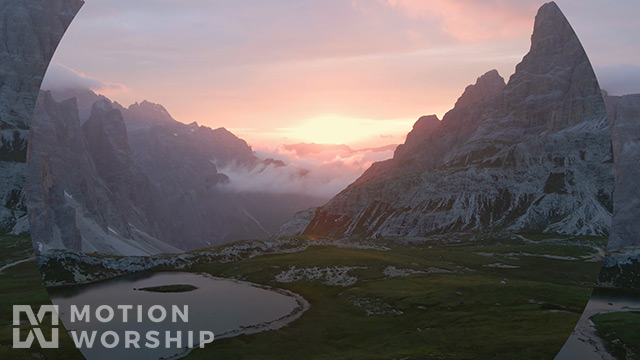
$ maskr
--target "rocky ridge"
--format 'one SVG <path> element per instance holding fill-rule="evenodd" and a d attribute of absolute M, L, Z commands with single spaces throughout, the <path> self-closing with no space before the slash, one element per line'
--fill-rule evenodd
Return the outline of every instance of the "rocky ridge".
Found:
<path fill-rule="evenodd" d="M 547 3 L 540 8 L 536 17 L 530 50 L 518 66 L 506 85 L 502 86 L 498 73 L 491 71 L 479 78 L 476 84 L 468 88 L 452 110 L 440 121 L 433 116 L 420 118 L 404 144 L 399 146 L 391 160 L 375 164 L 351 185 L 318 210 L 301 233 L 312 236 L 345 237 L 413 237 L 453 231 L 523 231 L 583 235 L 608 235 L 611 218 L 613 182 L 613 162 L 610 131 L 603 99 L 591 65 L 575 33 L 555 3 Z"/>

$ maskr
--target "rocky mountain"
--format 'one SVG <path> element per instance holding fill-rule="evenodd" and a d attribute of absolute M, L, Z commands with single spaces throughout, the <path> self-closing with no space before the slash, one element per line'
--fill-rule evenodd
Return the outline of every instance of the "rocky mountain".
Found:
<path fill-rule="evenodd" d="M 153 216 L 147 216 L 155 207 L 147 178 L 133 165 L 125 125 L 119 110 L 113 108 L 109 102 L 102 100 L 96 102 L 87 121 L 81 127 L 75 97 L 60 103 L 53 100 L 49 92 L 44 92 L 38 97 L 31 128 L 27 172 L 27 200 L 33 241 L 41 251 L 51 248 L 61 248 L 103 253 L 140 254 L 163 252 L 178 252 L 179 250 L 157 239 L 159 230 Z"/>
<path fill-rule="evenodd" d="M 0 42 L 0 235 L 10 232 L 15 233 L 28 233 L 28 226 L 24 196 L 26 148 L 30 121 L 42 79 L 51 58 L 64 32 L 83 3 L 81 0 L 5 0 L 0 3 Z"/>
<path fill-rule="evenodd" d="M 146 101 L 133 104 L 126 108 L 86 89 L 69 89 L 62 91 L 43 91 L 39 97 L 32 125 L 27 167 L 28 203 L 33 240 L 43 252 L 49 249 L 66 249 L 110 254 L 143 255 L 191 250 L 238 240 L 268 238 L 297 211 L 320 203 L 317 198 L 293 194 L 277 195 L 258 192 L 235 192 L 224 187 L 230 180 L 219 168 L 229 165 L 251 169 L 258 167 L 281 167 L 285 164 L 272 159 L 262 160 L 257 158 L 248 144 L 224 128 L 213 129 L 193 123 L 186 124 L 175 121 L 163 106 Z"/>
<path fill-rule="evenodd" d="M 610 237 L 607 249 L 609 253 L 604 260 L 600 280 L 600 285 L 640 289 L 640 225 L 637 220 L 640 213 L 640 188 L 637 184 L 640 180 L 640 170 L 638 166 L 640 162 L 640 93 L 622 96 L 604 96 L 611 125 L 613 149 L 615 161 L 615 189 L 613 198 L 614 206 Z"/>
<path fill-rule="evenodd" d="M 319 209 L 304 228 L 299 224 L 295 231 L 313 236 L 344 237 L 417 237 L 452 231 L 524 231 L 569 234 L 599 235 L 608 234 L 611 218 L 613 182 L 613 162 L 610 131 L 604 102 L 591 65 L 574 31 L 556 4 L 547 2 L 536 14 L 530 49 L 506 84 L 495 70 L 489 71 L 467 88 L 454 107 L 440 120 L 433 116 L 420 117 L 407 137 L 406 142 L 398 147 L 392 159 L 374 164 L 356 181 Z"/>
<path fill-rule="evenodd" d="M 605 96 L 606 104 L 611 124 L 613 149 L 615 164 L 615 188 L 613 200 L 615 204 L 613 214 L 610 239 L 608 245 L 608 250 L 616 250 L 627 247 L 640 246 L 640 225 L 636 219 L 640 211 L 640 188 L 637 183 L 640 178 L 640 135 L 640 93 L 622 96 Z"/>

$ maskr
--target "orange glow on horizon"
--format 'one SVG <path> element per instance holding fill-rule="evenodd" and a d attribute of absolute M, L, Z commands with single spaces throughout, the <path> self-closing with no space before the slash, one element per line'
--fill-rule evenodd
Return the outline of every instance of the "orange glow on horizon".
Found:
<path fill-rule="evenodd" d="M 255 148 L 273 148 L 284 144 L 305 143 L 328 144 L 344 144 L 356 149 L 402 143 L 416 120 L 412 119 L 377 120 L 355 118 L 338 115 L 322 115 L 301 122 L 295 126 L 283 128 L 268 129 L 252 128 L 234 128 L 228 129 L 246 141 Z"/>

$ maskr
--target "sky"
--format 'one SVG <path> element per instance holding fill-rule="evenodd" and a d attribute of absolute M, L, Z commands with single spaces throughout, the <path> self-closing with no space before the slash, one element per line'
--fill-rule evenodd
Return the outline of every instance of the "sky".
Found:
<path fill-rule="evenodd" d="M 356 148 L 402 143 L 415 120 L 422 115 L 436 114 L 440 117 L 451 108 L 466 86 L 485 72 L 496 68 L 506 81 L 528 49 L 536 9 L 544 2 L 524 0 L 430 0 L 190 0 L 87 0 L 63 38 L 45 78 L 45 88 L 86 86 L 126 106 L 144 99 L 164 105 L 175 119 L 187 123 L 194 122 L 215 128 L 225 127 L 246 140 L 258 151 L 273 152 L 282 145 L 299 142 L 344 143 Z M 558 4 L 574 27 L 593 64 L 602 87 L 613 94 L 640 92 L 639 1 L 557 0 Z"/>

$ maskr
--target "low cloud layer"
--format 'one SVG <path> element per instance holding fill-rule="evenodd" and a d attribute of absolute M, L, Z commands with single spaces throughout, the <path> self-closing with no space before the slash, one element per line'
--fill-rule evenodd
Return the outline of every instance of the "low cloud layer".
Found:
<path fill-rule="evenodd" d="M 280 166 L 272 163 L 262 165 L 250 170 L 242 166 L 231 165 L 218 169 L 230 178 L 230 182 L 226 186 L 229 190 L 244 192 L 262 192 L 278 194 L 301 194 L 329 199 L 345 188 L 354 181 L 374 162 L 391 158 L 393 154 L 393 147 L 391 146 L 380 149 L 352 150 L 341 150 L 332 149 L 318 152 L 298 154 L 295 150 L 287 150 L 283 145 L 274 150 L 258 149 L 255 154 L 261 159 L 274 159 L 283 161 L 287 166 Z"/>

